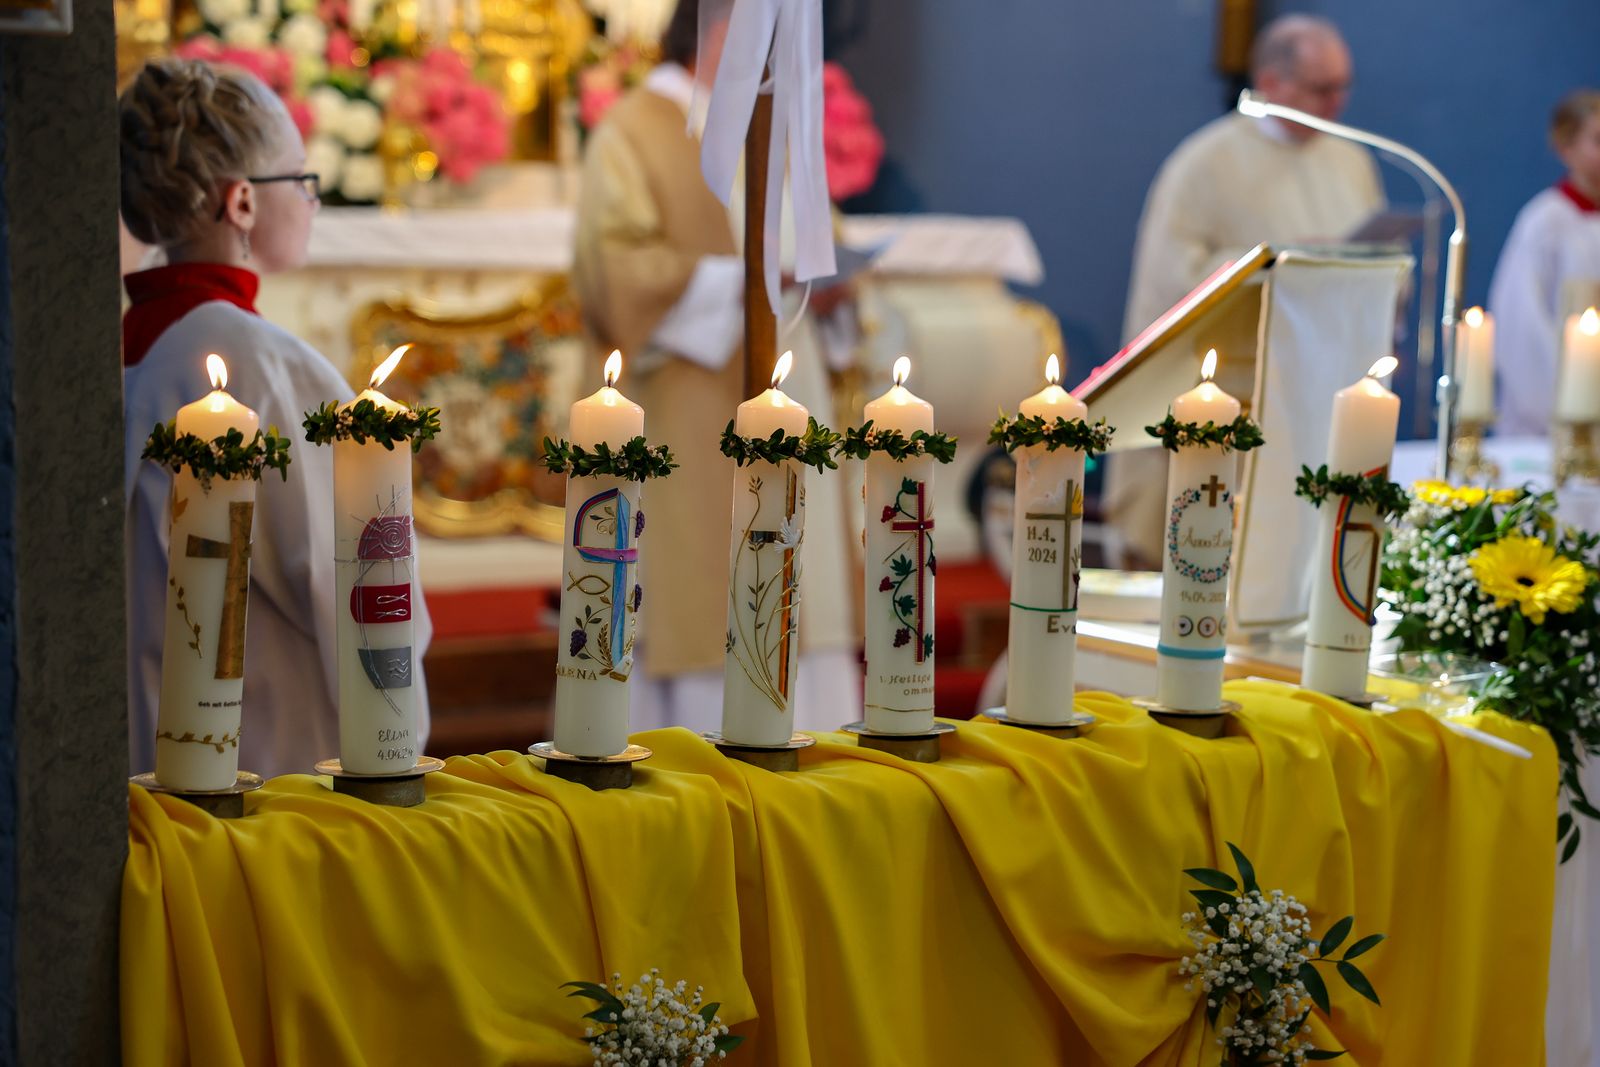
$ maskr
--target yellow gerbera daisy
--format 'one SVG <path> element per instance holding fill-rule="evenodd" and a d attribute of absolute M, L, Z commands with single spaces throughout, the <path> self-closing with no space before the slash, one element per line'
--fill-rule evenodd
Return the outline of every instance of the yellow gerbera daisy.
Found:
<path fill-rule="evenodd" d="M 1550 546 L 1535 538 L 1514 533 L 1480 548 L 1470 558 L 1470 567 L 1484 593 L 1492 597 L 1500 609 L 1513 604 L 1535 625 L 1543 623 L 1547 612 L 1567 613 L 1577 608 L 1591 579 L 1590 571 L 1580 562 L 1556 554 Z"/>
<path fill-rule="evenodd" d="M 1517 489 L 1499 489 L 1489 490 L 1474 486 L 1453 486 L 1440 480 L 1423 480 L 1413 483 L 1412 490 L 1414 495 L 1425 503 L 1437 506 L 1461 510 L 1478 505 L 1487 497 L 1495 504 L 1507 504 L 1515 502 L 1522 493 Z"/>

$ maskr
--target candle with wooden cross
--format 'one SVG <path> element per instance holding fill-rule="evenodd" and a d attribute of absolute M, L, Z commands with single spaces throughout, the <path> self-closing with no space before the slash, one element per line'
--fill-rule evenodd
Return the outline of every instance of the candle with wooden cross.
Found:
<path fill-rule="evenodd" d="M 1168 509 L 1164 542 L 1162 612 L 1157 654 L 1159 704 L 1182 711 L 1206 711 L 1220 708 L 1225 651 L 1228 578 L 1232 545 L 1237 456 L 1216 444 L 1193 442 L 1181 445 L 1169 458 Z M 1212 382 L 1218 360 L 1215 350 L 1210 350 L 1203 361 L 1201 384 L 1175 399 L 1171 414 L 1180 423 L 1227 425 L 1239 417 L 1241 405 Z"/>
<path fill-rule="evenodd" d="M 1320 526 L 1313 571 L 1302 673 L 1303 687 L 1346 699 L 1358 699 L 1366 695 L 1369 657 L 1385 524 L 1372 503 L 1353 503 L 1348 496 L 1327 501 L 1319 510 Z M 1401 400 L 1378 380 L 1393 373 L 1397 362 L 1391 355 L 1379 359 L 1361 380 L 1335 394 L 1326 465 L 1331 474 L 1353 474 L 1368 477 L 1387 477 L 1398 426 Z"/>
<path fill-rule="evenodd" d="M 865 490 L 866 516 L 865 555 L 866 654 L 865 723 L 870 731 L 921 735 L 934 727 L 934 595 L 936 564 L 933 543 L 933 458 L 925 455 L 896 460 L 877 450 L 866 459 Z M 897 431 L 908 437 L 916 431 L 934 432 L 933 406 L 905 389 L 911 361 L 902 355 L 894 364 L 894 384 L 886 393 L 865 405 L 864 418 L 877 431 Z"/>
<path fill-rule="evenodd" d="M 256 481 L 249 477 L 213 478 L 205 484 L 186 468 L 174 474 L 170 508 L 167 602 L 155 763 L 155 776 L 162 785 L 175 790 L 219 790 L 233 786 L 237 776 L 241 727 L 249 566 Z M 213 391 L 177 411 L 175 433 L 194 435 L 207 443 L 235 428 L 250 442 L 261 425 L 257 414 L 225 392 L 227 377 L 224 361 L 213 353 L 206 361 Z"/>
<path fill-rule="evenodd" d="M 795 676 L 798 653 L 800 551 L 804 528 L 804 469 L 797 459 L 781 463 L 753 462 L 734 469 L 727 642 L 725 660 L 722 735 L 730 743 L 757 746 L 779 746 L 789 741 L 793 733 Z M 806 431 L 809 411 L 780 390 L 794 359 L 787 351 L 777 361 L 769 389 L 738 406 L 734 432 L 747 438 L 768 438 L 775 431 L 798 437 Z"/>
<path fill-rule="evenodd" d="M 564 553 L 554 719 L 554 747 L 573 756 L 600 757 L 621 754 L 629 744 L 629 678 L 632 670 L 636 615 L 643 597 L 637 574 L 638 542 L 645 526 L 640 482 L 609 476 L 569 476 L 566 489 Z M 573 446 L 591 450 L 603 442 L 615 449 L 644 432 L 644 410 L 614 388 L 621 371 L 621 354 L 615 350 L 605 363 L 605 384 L 599 391 L 574 403 L 570 412 L 568 437 Z"/>
<path fill-rule="evenodd" d="M 412 453 L 404 443 L 386 445 L 370 438 L 362 442 L 346 438 L 333 442 L 335 514 L 334 518 L 339 699 L 340 758 L 343 771 L 355 774 L 402 774 L 414 768 L 420 754 L 413 610 L 416 595 L 412 492 Z M 340 410 L 368 400 L 385 413 L 409 410 L 378 390 L 411 346 L 398 347 L 371 374 L 368 388 Z"/>
<path fill-rule="evenodd" d="M 1041 443 L 1016 450 L 1017 465 L 1006 701 L 1006 717 L 1028 723 L 1064 723 L 1074 715 L 1075 643 L 1086 456 L 1083 451 L 1066 448 L 1048 449 Z M 1087 406 L 1059 386 L 1059 358 L 1051 353 L 1046 364 L 1047 388 L 1021 402 L 1020 415 L 1043 418 L 1048 427 L 1059 418 L 1073 421 L 1087 418 Z"/>

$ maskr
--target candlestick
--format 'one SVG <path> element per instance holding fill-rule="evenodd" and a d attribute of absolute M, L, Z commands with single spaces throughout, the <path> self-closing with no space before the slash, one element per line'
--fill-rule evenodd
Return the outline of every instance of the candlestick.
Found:
<path fill-rule="evenodd" d="M 1558 421 L 1573 424 L 1595 423 L 1600 420 L 1600 312 L 1591 306 L 1580 315 L 1569 316 L 1565 326 L 1555 413 Z"/>
<path fill-rule="evenodd" d="M 1457 417 L 1462 421 L 1479 424 L 1492 423 L 1494 416 L 1494 350 L 1495 328 L 1493 316 L 1478 306 L 1466 310 L 1459 332 L 1457 344 L 1457 374 L 1462 386 Z"/>
<path fill-rule="evenodd" d="M 923 455 L 897 461 L 878 451 L 866 459 L 865 490 L 866 514 L 866 656 L 865 721 L 869 729 L 885 733 L 924 734 L 934 727 L 934 593 L 936 561 L 933 549 L 933 457 Z M 865 404 L 864 417 L 876 431 L 897 431 L 909 437 L 915 431 L 934 432 L 933 406 L 905 389 L 911 361 L 902 355 L 894 364 L 894 384 L 885 394 Z"/>
<path fill-rule="evenodd" d="M 1008 649 L 1006 717 L 1029 723 L 1065 723 L 1074 719 L 1075 647 L 1086 453 L 1069 447 L 1049 450 L 1041 443 L 1016 450 L 1017 463 Z M 1044 418 L 1048 428 L 1058 418 L 1074 421 L 1087 418 L 1087 406 L 1059 386 L 1059 360 L 1053 353 L 1046 362 L 1046 388 L 1021 402 L 1019 414 Z"/>
<path fill-rule="evenodd" d="M 613 756 L 626 750 L 629 724 L 629 678 L 632 670 L 636 615 L 643 598 L 637 579 L 638 540 L 644 529 L 640 482 L 607 475 L 585 477 L 569 476 L 566 489 L 564 555 L 555 704 L 554 744 L 560 752 L 583 757 Z M 621 353 L 614 351 L 605 364 L 605 386 L 571 405 L 568 434 L 572 445 L 590 449 L 603 442 L 615 449 L 644 432 L 644 411 L 615 388 L 621 369 Z"/>
<path fill-rule="evenodd" d="M 256 483 L 251 477 L 212 478 L 207 486 L 186 468 L 175 472 L 170 507 L 167 601 L 154 775 L 161 785 L 176 790 L 222 790 L 236 784 L 241 726 L 249 568 Z M 227 394 L 225 361 L 213 353 L 206 360 L 213 391 L 176 411 L 174 430 L 209 442 L 237 428 L 249 443 L 261 425 L 256 413 Z"/>
<path fill-rule="evenodd" d="M 776 463 L 757 461 L 734 469 L 727 650 L 725 662 L 722 738 L 732 744 L 774 746 L 787 744 L 793 735 L 794 685 L 798 653 L 799 558 L 804 528 L 804 470 L 799 460 Z M 792 352 L 785 352 L 777 362 L 769 389 L 738 406 L 734 432 L 748 438 L 768 438 L 776 430 L 795 437 L 806 432 L 809 412 L 779 389 L 793 364 Z"/>
<path fill-rule="evenodd" d="M 1158 701 L 1167 707 L 1184 711 L 1205 711 L 1220 708 L 1226 638 L 1227 584 L 1231 554 L 1237 463 L 1235 455 L 1217 445 L 1191 444 L 1180 446 L 1169 461 L 1167 533 L 1163 566 L 1163 592 L 1158 657 Z M 1200 385 L 1175 399 L 1172 416 L 1179 422 L 1223 425 L 1233 422 L 1241 412 L 1240 403 L 1211 382 L 1218 358 L 1214 349 L 1205 356 Z"/>
<path fill-rule="evenodd" d="M 414 682 L 416 666 L 413 617 L 415 562 L 412 502 L 412 458 L 408 446 L 387 447 L 371 438 L 363 442 L 343 438 L 334 442 L 334 518 L 339 699 L 340 759 L 344 772 L 374 775 L 403 774 L 417 766 L 419 730 Z M 388 414 L 408 410 L 378 390 L 411 346 L 398 347 L 371 375 L 368 388 L 340 408 L 341 412 L 367 400 Z"/>
<path fill-rule="evenodd" d="M 1317 552 L 1312 558 L 1313 573 L 1302 674 L 1303 687 L 1349 700 L 1360 700 L 1367 692 L 1367 674 L 1385 523 L 1374 505 L 1342 497 L 1321 509 Z M 1363 379 L 1335 394 L 1327 460 L 1329 473 L 1385 477 L 1391 462 L 1400 411 L 1400 399 L 1377 380 L 1392 373 L 1397 361 L 1388 355 L 1377 361 Z"/>

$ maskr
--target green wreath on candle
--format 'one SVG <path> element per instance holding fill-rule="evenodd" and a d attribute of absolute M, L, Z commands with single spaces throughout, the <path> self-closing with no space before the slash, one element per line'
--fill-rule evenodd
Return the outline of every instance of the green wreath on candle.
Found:
<path fill-rule="evenodd" d="M 1115 430 L 1103 418 L 1092 424 L 1083 419 L 1070 420 L 1058 415 L 1052 424 L 1047 424 L 1043 416 L 1019 415 L 1012 419 L 1002 412 L 990 431 L 988 443 L 1001 446 L 1008 453 L 1024 447 L 1043 445 L 1048 452 L 1068 448 L 1084 452 L 1090 458 L 1108 451 Z"/>
<path fill-rule="evenodd" d="M 396 411 L 381 407 L 368 397 L 342 408 L 334 401 L 325 402 L 319 409 L 305 413 L 303 424 L 307 441 L 320 445 L 346 440 L 362 444 L 371 440 L 392 451 L 397 442 L 409 441 L 412 452 L 420 451 L 423 441 L 434 438 L 441 430 L 438 407 L 408 406 Z"/>
<path fill-rule="evenodd" d="M 721 436 L 720 448 L 723 454 L 733 459 L 738 467 L 757 462 L 777 464 L 792 460 L 797 460 L 818 470 L 837 469 L 836 453 L 842 439 L 840 434 L 819 424 L 814 417 L 808 417 L 807 428 L 802 435 L 788 434 L 780 428 L 767 437 L 748 437 L 735 432 L 735 422 L 731 419 Z"/>
<path fill-rule="evenodd" d="M 957 439 L 940 432 L 913 431 L 908 437 L 898 430 L 877 430 L 869 420 L 860 426 L 848 429 L 843 435 L 839 447 L 839 454 L 852 458 L 864 460 L 874 452 L 881 453 L 898 462 L 927 455 L 944 465 L 954 460 L 957 448 Z"/>
<path fill-rule="evenodd" d="M 542 443 L 544 464 L 551 472 L 572 477 L 609 476 L 624 480 L 643 482 L 648 479 L 667 476 L 679 466 L 666 445 L 650 446 L 643 435 L 638 435 L 614 449 L 606 442 L 599 442 L 593 450 L 545 437 Z"/>
<path fill-rule="evenodd" d="M 1387 478 L 1386 471 L 1367 475 L 1343 473 L 1331 473 L 1325 463 L 1315 471 L 1305 465 L 1296 480 L 1295 495 L 1318 507 L 1331 496 L 1348 498 L 1353 506 L 1369 505 L 1375 508 L 1380 518 L 1389 518 L 1405 513 L 1411 500 L 1403 487 Z"/>
<path fill-rule="evenodd" d="M 1166 449 L 1176 452 L 1180 447 L 1195 446 L 1205 447 L 1220 446 L 1224 452 L 1233 451 L 1246 452 L 1265 444 L 1260 426 L 1242 414 L 1227 424 L 1219 425 L 1209 420 L 1205 423 L 1178 422 L 1170 412 L 1162 422 L 1145 428 L 1149 435 L 1158 439 Z"/>
<path fill-rule="evenodd" d="M 203 490 L 208 491 L 213 477 L 228 480 L 245 477 L 259 482 L 265 469 L 276 469 L 286 481 L 290 461 L 290 439 L 278 435 L 276 426 L 270 426 L 265 432 L 258 430 L 247 444 L 240 429 L 232 428 L 222 435 L 208 441 L 190 433 L 178 434 L 175 421 L 156 424 L 148 438 L 141 457 L 177 473 L 186 466 L 200 482 Z"/>

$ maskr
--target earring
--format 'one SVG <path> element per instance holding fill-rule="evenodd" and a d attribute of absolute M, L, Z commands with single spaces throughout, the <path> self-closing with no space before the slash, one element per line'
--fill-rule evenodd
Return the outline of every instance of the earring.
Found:
<path fill-rule="evenodd" d="M 239 231 L 241 240 L 242 253 L 244 260 L 249 260 L 251 255 L 251 245 L 249 231 L 242 229 Z"/>

